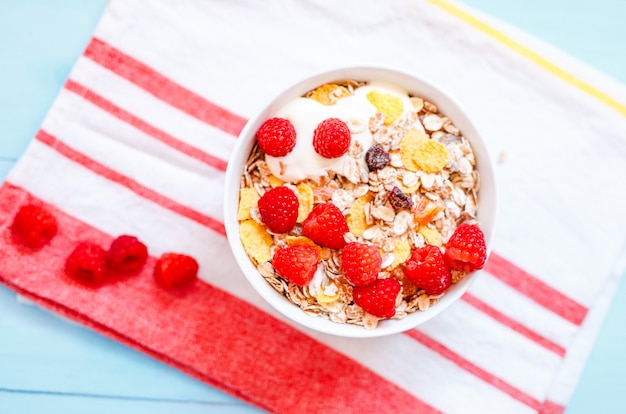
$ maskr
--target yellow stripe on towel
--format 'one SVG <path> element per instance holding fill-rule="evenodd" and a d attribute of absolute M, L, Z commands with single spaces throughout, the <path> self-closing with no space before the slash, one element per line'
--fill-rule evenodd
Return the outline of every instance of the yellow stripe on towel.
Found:
<path fill-rule="evenodd" d="M 428 2 L 440 8 L 455 17 L 461 20 L 498 41 L 543 68 L 559 78 L 617 111 L 617 112 L 626 117 L 626 105 L 620 102 L 598 89 L 576 77 L 548 60 L 532 50 L 467 12 L 453 4 L 445 0 L 425 0 Z"/>

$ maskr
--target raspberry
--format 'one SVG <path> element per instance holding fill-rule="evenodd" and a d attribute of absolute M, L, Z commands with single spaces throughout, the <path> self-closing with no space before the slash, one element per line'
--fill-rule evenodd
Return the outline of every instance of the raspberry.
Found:
<path fill-rule="evenodd" d="M 106 258 L 106 251 L 99 245 L 89 242 L 80 242 L 66 260 L 65 267 L 65 272 L 70 276 L 83 282 L 98 284 L 104 281 L 107 275 Z"/>
<path fill-rule="evenodd" d="M 385 279 L 378 279 L 366 286 L 357 286 L 353 288 L 353 297 L 354 303 L 358 305 L 369 314 L 382 318 L 390 318 L 394 316 L 396 311 L 395 306 L 397 297 L 401 288 L 400 284 L 397 280 L 390 278 Z"/>
<path fill-rule="evenodd" d="M 379 249 L 373 245 L 357 242 L 352 242 L 345 245 L 342 251 L 342 270 L 346 278 L 355 286 L 364 286 L 369 284 L 376 280 L 381 269 L 382 259 Z"/>
<path fill-rule="evenodd" d="M 427 294 L 434 295 L 442 293 L 450 287 L 451 283 L 451 273 L 445 262 L 440 249 L 436 246 L 431 245 L 427 245 L 413 251 L 410 257 L 405 264 L 405 275 L 416 285 L 424 290 Z"/>
<path fill-rule="evenodd" d="M 346 123 L 337 118 L 329 118 L 322 121 L 317 127 L 314 132 L 313 141 L 313 145 L 316 152 L 326 158 L 336 158 L 341 156 L 347 152 L 350 145 L 351 137 L 349 128 Z"/>
<path fill-rule="evenodd" d="M 476 224 L 461 224 L 455 231 L 446 245 L 445 260 L 449 267 L 454 270 L 469 272 L 477 270 L 482 268 L 486 260 L 486 246 L 483 232 Z"/>
<path fill-rule="evenodd" d="M 394 209 L 398 210 L 401 209 L 410 209 L 414 204 L 412 199 L 401 191 L 399 188 L 394 186 L 392 190 L 387 195 L 388 200 Z"/>
<path fill-rule="evenodd" d="M 32 248 L 41 248 L 51 240 L 57 234 L 57 223 L 56 219 L 48 210 L 41 206 L 29 204 L 21 207 L 15 216 L 12 225 L 12 229 L 14 233 L 23 244 Z"/>
<path fill-rule="evenodd" d="M 148 258 L 148 251 L 146 246 L 134 236 L 126 235 L 122 235 L 113 240 L 107 254 L 107 264 L 110 269 L 119 273 L 126 274 L 137 273 L 142 269 Z"/>
<path fill-rule="evenodd" d="M 268 155 L 276 157 L 285 156 L 293 150 L 296 142 L 296 133 L 295 129 L 289 120 L 281 118 L 271 118 L 264 122 L 257 132 L 256 136 L 259 147 Z"/>
<path fill-rule="evenodd" d="M 319 253 L 315 248 L 303 245 L 295 245 L 288 247 L 282 248 L 276 251 L 272 260 L 272 264 L 278 275 L 291 282 L 299 286 L 303 286 L 308 284 L 312 280 L 318 265 Z"/>
<path fill-rule="evenodd" d="M 346 220 L 341 211 L 333 204 L 328 202 L 315 206 L 303 223 L 302 222 L 304 234 L 318 244 L 322 246 L 340 250 L 346 243 L 344 239 L 344 234 L 349 231 Z"/>
<path fill-rule="evenodd" d="M 187 255 L 176 253 L 164 253 L 157 261 L 154 270 L 153 275 L 157 283 L 163 287 L 170 289 L 179 287 L 190 284 L 196 280 L 199 266 L 196 260 L 192 257 Z"/>
<path fill-rule="evenodd" d="M 290 188 L 283 186 L 279 186 L 268 191 L 259 199 L 258 206 L 262 221 L 273 233 L 282 233 L 290 231 L 295 226 L 298 215 L 299 202 L 297 196 Z"/>
<path fill-rule="evenodd" d="M 376 145 L 369 148 L 365 155 L 365 160 L 369 171 L 374 171 L 379 170 L 389 165 L 390 161 L 390 157 L 389 153 L 384 150 L 381 146 Z"/>

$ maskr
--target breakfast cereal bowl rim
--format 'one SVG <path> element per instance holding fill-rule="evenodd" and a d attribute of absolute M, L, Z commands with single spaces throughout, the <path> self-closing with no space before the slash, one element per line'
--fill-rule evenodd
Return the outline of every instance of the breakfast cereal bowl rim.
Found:
<path fill-rule="evenodd" d="M 490 253 L 496 218 L 496 195 L 495 180 L 489 155 L 478 131 L 459 104 L 430 81 L 395 69 L 377 66 L 354 66 L 334 69 L 313 75 L 297 82 L 287 88 L 247 122 L 240 134 L 227 166 L 225 185 L 224 213 L 227 238 L 237 263 L 248 281 L 267 303 L 281 314 L 303 326 L 325 333 L 340 336 L 361 338 L 382 336 L 407 331 L 431 319 L 446 309 L 462 296 L 477 277 L 480 271 L 470 273 L 462 280 L 451 287 L 439 300 L 427 310 L 414 312 L 401 319 L 382 320 L 376 328 L 369 329 L 356 325 L 333 322 L 322 317 L 315 317 L 307 314 L 299 307 L 274 290 L 259 273 L 247 255 L 239 237 L 239 223 L 236 217 L 238 209 L 240 180 L 250 152 L 255 142 L 256 132 L 263 122 L 277 112 L 279 108 L 291 100 L 302 95 L 320 85 L 344 80 L 377 81 L 393 83 L 403 88 L 411 94 L 425 99 L 437 105 L 441 113 L 451 119 L 469 141 L 473 149 L 480 178 L 479 200 L 477 218 L 484 233 L 488 251 Z"/>

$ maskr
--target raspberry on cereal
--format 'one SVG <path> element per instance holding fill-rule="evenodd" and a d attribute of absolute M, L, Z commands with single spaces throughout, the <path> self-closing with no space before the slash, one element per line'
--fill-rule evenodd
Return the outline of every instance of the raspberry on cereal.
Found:
<path fill-rule="evenodd" d="M 486 245 L 483 232 L 477 225 L 464 223 L 457 227 L 457 228 L 446 244 L 445 260 L 449 267 L 454 270 L 469 272 L 483 268 L 486 258 Z"/>
<path fill-rule="evenodd" d="M 305 235 L 321 246 L 328 247 L 334 249 L 341 249 L 346 243 L 343 236 L 350 230 L 340 209 L 333 204 L 329 202 L 316 205 L 303 223 L 303 231 Z"/>
<path fill-rule="evenodd" d="M 56 218 L 45 208 L 41 206 L 32 204 L 28 204 L 21 207 L 15 215 L 12 225 L 12 231 L 23 244 L 29 247 L 36 249 L 43 247 L 46 244 L 56 235 L 58 226 Z"/>
<path fill-rule="evenodd" d="M 113 240 L 107 253 L 107 264 L 108 268 L 118 273 L 127 274 L 137 273 L 142 269 L 148 258 L 148 251 L 146 245 L 133 236 L 127 235 L 122 235 Z"/>
<path fill-rule="evenodd" d="M 282 233 L 290 231 L 295 225 L 298 215 L 299 202 L 297 197 L 293 190 L 285 186 L 281 186 L 269 190 L 259 199 L 258 203 L 259 213 L 264 224 L 274 233 Z"/>
<path fill-rule="evenodd" d="M 70 276 L 82 282 L 97 284 L 101 283 L 106 279 L 107 271 L 106 251 L 100 246 L 94 243 L 88 242 L 80 242 L 67 258 L 65 264 L 65 273 Z"/>
<path fill-rule="evenodd" d="M 389 278 L 385 279 L 378 279 L 366 286 L 356 286 L 353 290 L 353 297 L 354 303 L 361 307 L 366 312 L 380 318 L 392 318 L 396 312 L 395 306 L 397 297 L 400 291 L 401 287 L 400 283 L 396 279 Z"/>
<path fill-rule="evenodd" d="M 388 126 L 394 123 L 403 114 L 404 107 L 402 99 L 398 96 L 387 93 L 382 93 L 376 90 L 369 91 L 366 96 L 369 101 L 376 107 L 377 111 L 384 115 L 384 125 Z"/>
<path fill-rule="evenodd" d="M 316 152 L 326 158 L 338 158 L 347 152 L 349 148 L 351 140 L 351 136 L 349 128 L 345 122 L 337 118 L 327 118 L 321 122 L 315 129 L 313 139 L 313 145 Z"/>
<path fill-rule="evenodd" d="M 268 155 L 276 157 L 284 156 L 291 152 L 295 146 L 296 140 L 296 133 L 295 129 L 289 120 L 282 118 L 270 118 L 264 122 L 257 132 L 256 136 L 259 147 Z"/>
<path fill-rule="evenodd" d="M 369 244 L 358 242 L 352 242 L 345 245 L 342 250 L 342 270 L 345 277 L 355 286 L 364 286 L 369 284 L 376 280 L 381 269 L 382 259 L 379 248 Z"/>
<path fill-rule="evenodd" d="M 451 284 L 452 278 L 450 270 L 445 263 L 443 255 L 437 246 L 426 245 L 413 251 L 410 257 L 405 264 L 405 275 L 416 285 L 421 288 L 429 295 L 437 295 L 446 291 Z"/>
<path fill-rule="evenodd" d="M 309 246 L 299 245 L 295 245 L 277 250 L 272 259 L 272 264 L 277 274 L 286 279 L 299 286 L 305 286 L 312 280 L 318 265 L 319 255 L 317 250 Z"/>

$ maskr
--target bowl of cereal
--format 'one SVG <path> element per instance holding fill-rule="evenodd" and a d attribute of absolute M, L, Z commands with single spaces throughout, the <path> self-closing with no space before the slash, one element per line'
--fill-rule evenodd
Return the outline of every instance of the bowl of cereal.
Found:
<path fill-rule="evenodd" d="M 437 87 L 413 75 L 381 67 L 347 67 L 316 74 L 293 85 L 269 102 L 242 130 L 227 168 L 224 206 L 226 234 L 237 262 L 252 287 L 279 313 L 304 326 L 325 333 L 349 337 L 372 337 L 407 331 L 436 316 L 462 296 L 486 262 L 494 227 L 496 204 L 494 176 L 488 153 L 478 132 L 460 106 Z"/>

